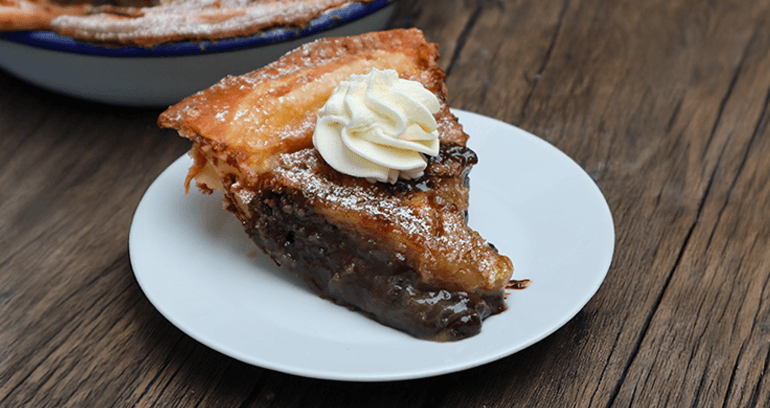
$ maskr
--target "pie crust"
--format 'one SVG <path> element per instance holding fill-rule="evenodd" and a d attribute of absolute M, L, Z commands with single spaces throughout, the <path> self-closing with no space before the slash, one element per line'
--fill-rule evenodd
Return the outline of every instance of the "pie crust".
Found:
<path fill-rule="evenodd" d="M 445 74 L 438 68 L 436 45 L 427 43 L 419 30 L 409 29 L 319 40 L 301 47 L 264 68 L 239 77 L 229 77 L 167 109 L 159 118 L 159 126 L 174 129 L 194 142 L 191 154 L 195 159 L 186 181 L 188 187 L 194 178 L 200 191 L 224 190 L 225 208 L 236 215 L 253 241 L 278 264 L 304 279 L 312 289 L 324 297 L 420 338 L 441 341 L 459 340 L 479 333 L 484 318 L 505 310 L 505 287 L 512 275 L 512 262 L 467 225 L 468 173 L 478 157 L 465 145 L 468 138 L 446 104 Z M 374 68 L 396 70 L 402 78 L 418 81 L 439 98 L 440 109 L 436 116 L 441 145 L 439 155 L 430 158 L 423 176 L 414 180 L 400 180 L 394 184 L 374 183 L 337 172 L 328 165 L 311 143 L 317 113 L 338 83 L 353 74 L 363 74 Z"/>

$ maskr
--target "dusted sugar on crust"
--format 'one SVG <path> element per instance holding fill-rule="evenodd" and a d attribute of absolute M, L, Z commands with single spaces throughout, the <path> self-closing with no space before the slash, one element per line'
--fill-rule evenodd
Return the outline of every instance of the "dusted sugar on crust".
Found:
<path fill-rule="evenodd" d="M 364 74 L 373 68 L 397 70 L 402 78 L 418 81 L 439 98 L 442 107 L 437 115 L 441 141 L 465 145 L 467 137 L 457 125 L 445 102 L 447 91 L 443 81 L 446 76 L 437 64 L 437 46 L 426 42 L 418 29 L 394 30 L 351 37 L 329 38 L 303 45 L 262 69 L 236 77 L 228 76 L 210 88 L 192 95 L 164 112 L 159 119 L 160 126 L 177 129 L 181 135 L 208 147 L 221 159 L 238 169 L 251 185 L 255 183 L 257 174 L 273 166 L 277 154 L 312 148 L 312 137 L 318 109 L 322 107 L 338 83 L 353 74 Z"/>
<path fill-rule="evenodd" d="M 326 164 L 315 149 L 304 149 L 295 153 L 280 155 L 280 164 L 261 180 L 261 186 L 281 195 L 289 191 L 299 192 L 311 210 L 341 229 L 356 232 L 384 247 L 397 259 L 403 259 L 418 270 L 421 283 L 452 291 L 498 291 L 506 285 L 510 279 L 507 259 L 501 256 L 476 232 L 467 227 L 468 174 L 477 160 L 476 154 L 466 147 L 445 142 L 437 156 L 431 158 L 423 176 L 415 180 L 402 180 L 395 184 L 373 183 L 339 173 Z M 247 211 L 240 217 L 246 219 L 254 215 Z"/>
<path fill-rule="evenodd" d="M 50 29 L 50 24 L 52 20 L 61 15 L 80 16 L 86 15 L 92 12 L 94 8 L 91 4 L 61 4 L 54 1 L 44 0 L 0 0 L 0 31 L 21 30 L 46 30 Z"/>
<path fill-rule="evenodd" d="M 227 78 L 169 108 L 159 118 L 160 126 L 173 128 L 194 142 L 191 154 L 194 158 L 186 184 L 194 180 L 201 191 L 224 190 L 225 208 L 237 215 L 253 241 L 278 263 L 300 277 L 321 296 L 364 313 L 389 326 L 397 328 L 420 338 L 442 341 L 458 340 L 479 333 L 484 318 L 505 310 L 504 289 L 512 274 L 512 262 L 467 226 L 468 174 L 478 158 L 466 145 L 467 136 L 447 106 L 443 72 L 438 68 L 436 45 L 427 43 L 418 29 L 365 34 L 361 36 L 320 40 L 301 47 L 267 67 L 243 76 Z M 374 183 L 337 172 L 328 165 L 311 143 L 318 112 L 338 83 L 353 74 L 363 74 L 374 68 L 396 70 L 402 78 L 418 81 L 438 97 L 440 108 L 436 116 L 440 143 L 439 155 L 430 157 L 423 176 L 413 180 L 400 180 L 394 184 Z"/>
<path fill-rule="evenodd" d="M 350 0 L 118 0 L 99 2 L 58 2 L 51 0 L 0 0 L 0 30 L 34 29 L 48 30 L 83 41 L 119 46 L 138 46 L 149 47 L 171 42 L 211 40 L 250 36 L 272 28 L 282 27 L 301 28 L 327 11 L 350 4 Z M 374 0 L 357 0 L 358 3 L 369 3 Z"/>

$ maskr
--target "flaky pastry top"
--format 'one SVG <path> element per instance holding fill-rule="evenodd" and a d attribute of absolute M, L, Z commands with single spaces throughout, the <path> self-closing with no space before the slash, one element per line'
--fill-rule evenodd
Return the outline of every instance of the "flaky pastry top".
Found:
<path fill-rule="evenodd" d="M 436 45 L 428 43 L 417 29 L 409 29 L 371 33 L 358 36 L 323 39 L 304 45 L 264 68 L 238 77 L 229 76 L 213 86 L 187 98 L 164 112 L 157 121 L 161 127 L 174 128 L 182 135 L 215 151 L 220 159 L 238 167 L 246 175 L 255 175 L 270 168 L 274 164 L 270 161 L 279 153 L 289 153 L 311 147 L 318 109 L 324 104 L 338 83 L 353 74 L 364 74 L 374 67 L 381 69 L 394 68 L 403 78 L 418 81 L 437 96 L 442 106 L 437 118 L 442 141 L 464 145 L 467 136 L 455 126 L 448 126 L 453 119 L 446 104 L 446 89 L 443 82 L 445 75 L 437 63 Z"/>

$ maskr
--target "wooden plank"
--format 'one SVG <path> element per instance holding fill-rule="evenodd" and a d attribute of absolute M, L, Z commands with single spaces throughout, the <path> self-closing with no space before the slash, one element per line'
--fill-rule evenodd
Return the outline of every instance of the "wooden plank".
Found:
<path fill-rule="evenodd" d="M 444 2 L 400 2 L 394 26 L 417 26 L 440 45 L 442 67 L 449 72 L 450 105 L 507 121 L 546 139 L 576 160 L 596 181 L 605 194 L 615 217 L 618 247 L 608 278 L 593 300 L 563 328 L 537 344 L 510 357 L 471 370 L 417 381 L 363 384 L 307 379 L 249 366 L 206 348 L 176 329 L 149 304 L 133 278 L 127 255 L 128 226 L 139 199 L 157 175 L 188 148 L 188 142 L 154 125 L 159 110 L 124 109 L 82 102 L 48 93 L 0 73 L 0 135 L 0 162 L 0 242 L 0 406 L 401 406 L 405 407 L 516 406 L 770 406 L 770 384 L 766 375 L 770 358 L 770 181 L 768 120 L 770 112 L 769 6 L 764 2 L 746 2 L 550 0 L 539 1 L 452 0 Z"/>
<path fill-rule="evenodd" d="M 126 244 L 131 216 L 145 189 L 159 172 L 186 149 L 186 142 L 162 135 L 153 122 L 157 111 L 136 111 L 79 103 L 41 91 L 3 76 L 0 83 L 4 89 L 19 88 L 17 92 L 0 92 L 0 128 L 16 137 L 1 138 L 0 184 L 11 186 L 0 208 L 1 264 L 4 273 L 0 274 L 0 405 L 61 406 L 85 401 L 95 396 L 112 398 L 121 387 L 130 386 L 141 371 L 136 370 L 151 353 L 144 351 L 130 353 L 137 342 L 126 344 L 127 339 L 142 339 L 148 313 L 168 326 L 147 303 L 133 278 L 129 264 Z M 21 120 L 7 112 L 32 113 Z"/>
<path fill-rule="evenodd" d="M 452 94 L 457 107 L 468 100 L 482 105 L 469 108 L 517 124 L 557 145 L 584 167 L 604 190 L 614 214 L 618 233 L 618 245 L 614 265 L 601 291 L 578 317 L 582 324 L 568 325 L 554 335 L 558 348 L 546 350 L 544 363 L 524 379 L 517 370 L 511 370 L 510 378 L 499 380 L 472 395 L 486 396 L 509 383 L 507 391 L 526 390 L 519 400 L 549 406 L 623 404 L 626 393 L 636 390 L 627 383 L 627 365 L 633 364 L 660 383 L 651 395 L 676 396 L 687 402 L 695 390 L 679 388 L 666 381 L 671 372 L 655 372 L 654 361 L 638 356 L 645 351 L 642 341 L 659 328 L 655 325 L 661 295 L 671 292 L 685 246 L 692 243 L 694 226 L 703 222 L 699 214 L 715 170 L 724 158 L 717 155 L 728 141 L 716 130 L 728 96 L 756 122 L 767 88 L 759 76 L 768 71 L 756 60 L 742 62 L 742 55 L 754 38 L 767 37 L 755 32 L 765 23 L 766 6 L 740 7 L 726 2 L 714 5 L 661 2 L 569 2 L 560 10 L 540 3 L 527 11 L 542 17 L 533 22 L 522 17 L 504 28 L 497 21 L 512 21 L 506 10 L 518 7 L 507 3 L 482 13 L 448 81 L 450 89 L 467 91 Z M 734 89 L 734 75 L 741 64 L 756 70 L 756 76 L 747 80 L 753 89 Z M 590 340 L 577 337 L 574 350 L 564 350 L 563 342 L 569 341 L 566 333 L 584 325 Z M 752 128 L 732 132 L 744 149 Z M 535 37 L 539 52 L 525 49 Z M 662 400 L 642 400 L 639 406 L 651 406 Z M 763 277 L 754 275 L 751 281 L 764 286 Z M 455 405 L 467 404 L 467 393 Z M 688 343 L 678 349 L 696 348 L 696 344 Z M 757 350 L 761 367 L 765 354 Z M 766 47 L 756 44 L 757 56 Z M 718 384 L 723 393 L 728 381 Z M 486 87 L 464 85 L 486 83 Z"/>
<path fill-rule="evenodd" d="M 685 140 L 701 140 L 709 135 L 703 154 L 703 168 L 689 172 L 687 182 L 707 183 L 695 224 L 639 350 L 639 355 L 632 363 L 617 399 L 619 407 L 635 404 L 686 406 L 711 406 L 726 403 L 732 406 L 768 406 L 768 388 L 764 377 L 770 352 L 768 321 L 770 262 L 770 174 L 766 160 L 770 155 L 770 134 L 767 127 L 770 116 L 770 59 L 766 53 L 770 36 L 766 9 L 759 12 L 755 23 L 743 25 L 749 40 L 734 49 L 739 55 L 735 62 L 734 75 L 710 135 L 689 134 L 699 125 L 683 118 L 675 122 L 674 127 L 685 128 Z"/>

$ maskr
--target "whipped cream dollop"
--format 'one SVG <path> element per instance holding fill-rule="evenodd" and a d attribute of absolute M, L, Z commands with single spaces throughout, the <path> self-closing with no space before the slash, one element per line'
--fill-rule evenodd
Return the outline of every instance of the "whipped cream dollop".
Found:
<path fill-rule="evenodd" d="M 372 69 L 367 75 L 351 75 L 348 80 L 340 82 L 328 100 L 318 113 L 318 118 L 313 138 L 313 143 L 326 162 L 336 170 L 346 174 L 375 181 L 394 183 L 400 178 L 413 179 L 421 176 L 427 164 L 426 155 L 437 155 L 439 150 L 437 126 L 434 116 L 440 106 L 437 97 L 418 82 L 399 78 L 397 71 Z"/>

